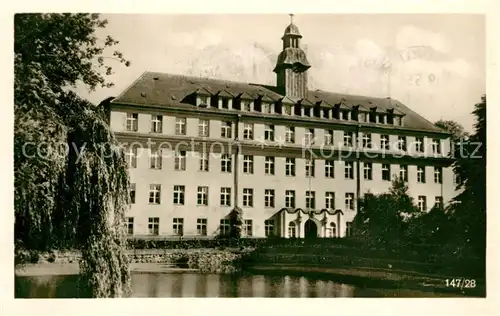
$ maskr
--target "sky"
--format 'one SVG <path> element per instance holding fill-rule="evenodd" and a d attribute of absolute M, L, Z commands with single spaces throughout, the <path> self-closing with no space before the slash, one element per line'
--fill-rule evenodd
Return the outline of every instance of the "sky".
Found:
<path fill-rule="evenodd" d="M 486 48 L 485 19 L 483 15 L 445 14 L 297 14 L 292 18 L 303 36 L 301 44 L 312 67 L 308 71 L 310 89 L 379 97 L 389 96 L 402 102 L 432 122 L 442 119 L 457 121 L 471 132 L 475 120 L 471 113 L 474 105 L 486 91 L 485 52 Z M 198 76 L 237 81 L 275 85 L 276 77 L 272 71 L 282 46 L 281 37 L 291 18 L 287 14 L 217 15 L 159 15 L 103 14 L 110 24 L 97 35 L 103 38 L 109 34 L 121 43 L 116 47 L 132 64 L 128 68 L 108 59 L 115 72 L 109 79 L 116 85 L 112 88 L 98 89 L 91 93 L 81 87 L 78 93 L 96 104 L 109 96 L 117 96 L 145 71 L 151 71 Z"/>

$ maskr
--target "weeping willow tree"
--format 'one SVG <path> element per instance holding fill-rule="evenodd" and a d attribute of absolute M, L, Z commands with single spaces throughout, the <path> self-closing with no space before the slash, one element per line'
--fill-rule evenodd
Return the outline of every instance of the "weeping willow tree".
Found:
<path fill-rule="evenodd" d="M 93 297 L 118 297 L 128 294 L 130 280 L 123 225 L 124 214 L 128 203 L 128 177 L 126 165 L 118 143 L 109 129 L 105 110 L 82 99 L 70 90 L 78 84 L 85 85 L 92 91 L 98 86 L 108 87 L 112 85 L 104 76 L 112 73 L 112 68 L 104 64 L 105 49 L 119 43 L 109 36 L 100 44 L 95 30 L 105 27 L 107 22 L 95 14 L 24 14 L 15 16 L 14 151 L 15 198 L 15 248 L 42 251 L 57 249 L 77 249 L 81 251 L 80 274 L 85 293 Z M 111 57 L 121 63 L 130 64 L 116 50 Z"/>

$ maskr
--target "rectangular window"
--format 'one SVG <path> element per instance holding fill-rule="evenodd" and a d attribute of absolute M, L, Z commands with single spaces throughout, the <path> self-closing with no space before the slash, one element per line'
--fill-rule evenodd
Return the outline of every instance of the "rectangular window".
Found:
<path fill-rule="evenodd" d="M 349 210 L 354 210 L 354 193 L 346 193 L 345 196 L 345 208 Z"/>
<path fill-rule="evenodd" d="M 335 193 L 333 192 L 325 192 L 325 208 L 330 209 L 335 209 Z"/>
<path fill-rule="evenodd" d="M 243 206 L 246 207 L 253 207 L 253 189 L 248 188 L 244 188 L 243 191 Z"/>
<path fill-rule="evenodd" d="M 442 168 L 438 167 L 435 167 L 434 170 L 434 182 L 437 183 L 442 183 Z"/>
<path fill-rule="evenodd" d="M 221 98 L 222 102 L 222 109 L 229 109 L 229 99 L 227 98 Z"/>
<path fill-rule="evenodd" d="M 242 100 L 241 104 L 242 102 L 242 108 L 247 112 L 251 112 L 252 110 L 251 102 L 249 101 L 243 102 Z"/>
<path fill-rule="evenodd" d="M 230 232 L 230 220 L 228 219 L 221 219 L 220 222 L 220 235 L 223 236 L 229 236 Z"/>
<path fill-rule="evenodd" d="M 417 182 L 420 183 L 424 183 L 426 182 L 425 175 L 425 167 L 417 166 Z"/>
<path fill-rule="evenodd" d="M 199 171 L 209 171 L 209 154 L 205 152 L 201 153 L 199 153 Z"/>
<path fill-rule="evenodd" d="M 305 143 L 306 145 L 310 145 L 314 144 L 314 140 L 315 136 L 314 132 L 314 128 L 310 128 L 305 130 Z"/>
<path fill-rule="evenodd" d="M 209 137 L 209 120 L 207 119 L 199 119 L 198 128 L 198 133 L 199 137 Z"/>
<path fill-rule="evenodd" d="M 136 192 L 136 184 L 134 183 L 130 183 L 129 188 L 129 203 L 131 204 L 135 204 Z"/>
<path fill-rule="evenodd" d="M 156 133 L 162 133 L 162 126 L 163 116 L 161 115 L 151 115 L 151 132 Z"/>
<path fill-rule="evenodd" d="M 274 141 L 274 133 L 275 129 L 274 125 L 267 125 L 266 123 L 264 131 L 264 136 L 265 140 L 272 141 Z"/>
<path fill-rule="evenodd" d="M 345 179 L 354 179 L 354 162 L 350 161 L 345 161 Z"/>
<path fill-rule="evenodd" d="M 178 185 L 174 185 L 173 196 L 173 203 L 177 205 L 184 205 L 185 187 L 185 186 Z"/>
<path fill-rule="evenodd" d="M 372 176 L 373 172 L 373 168 L 372 163 L 368 163 L 366 162 L 364 163 L 363 164 L 363 175 L 365 180 L 372 180 L 373 178 Z"/>
<path fill-rule="evenodd" d="M 341 111 L 341 115 L 343 120 L 348 120 L 349 118 L 349 111 Z"/>
<path fill-rule="evenodd" d="M 151 235 L 159 235 L 159 218 L 157 217 L 151 217 L 149 218 L 148 219 L 148 233 Z"/>
<path fill-rule="evenodd" d="M 197 221 L 197 234 L 203 236 L 207 236 L 207 219 L 205 218 L 198 218 Z"/>
<path fill-rule="evenodd" d="M 173 218 L 173 234 L 179 236 L 183 236 L 183 222 L 184 224 L 183 218 Z"/>
<path fill-rule="evenodd" d="M 149 196 L 149 203 L 152 204 L 160 204 L 161 189 L 161 185 L 157 184 L 152 184 L 150 185 Z"/>
<path fill-rule="evenodd" d="M 351 237 L 352 235 L 352 222 L 346 222 L 346 237 Z"/>
<path fill-rule="evenodd" d="M 362 147 L 364 148 L 368 148 L 368 149 L 372 148 L 372 135 L 369 133 L 363 133 L 362 140 Z"/>
<path fill-rule="evenodd" d="M 245 220 L 244 221 L 243 226 L 243 230 L 242 232 L 243 236 L 248 237 L 254 236 L 253 235 L 253 220 L 247 220 L 249 219 Z"/>
<path fill-rule="evenodd" d="M 229 154 L 222 154 L 221 157 L 221 172 L 231 172 L 231 158 Z"/>
<path fill-rule="evenodd" d="M 306 191 L 306 208 L 313 209 L 315 208 L 315 192 L 313 191 Z"/>
<path fill-rule="evenodd" d="M 177 135 L 186 135 L 186 118 L 176 118 L 175 133 Z"/>
<path fill-rule="evenodd" d="M 274 207 L 275 203 L 275 191 L 272 189 L 265 189 L 265 207 Z"/>
<path fill-rule="evenodd" d="M 426 197 L 427 196 L 418 196 L 418 207 L 420 211 L 425 211 L 427 210 Z"/>
<path fill-rule="evenodd" d="M 422 137 L 416 137 L 415 140 L 415 150 L 420 153 L 424 152 L 424 138 Z"/>
<path fill-rule="evenodd" d="M 148 218 L 148 231 L 150 235 L 158 235 L 160 231 L 160 218 L 158 217 L 152 217 Z"/>
<path fill-rule="evenodd" d="M 243 173 L 249 174 L 253 174 L 254 166 L 253 156 L 249 155 L 244 155 L 243 164 Z"/>
<path fill-rule="evenodd" d="M 230 200 L 231 198 L 231 188 L 227 187 L 222 187 L 221 190 L 220 198 L 220 202 L 221 206 L 230 206 L 231 204 Z"/>
<path fill-rule="evenodd" d="M 246 140 L 252 140 L 254 139 L 253 134 L 254 128 L 254 124 L 250 123 L 244 123 L 243 132 L 243 139 Z"/>
<path fill-rule="evenodd" d="M 325 178 L 334 178 L 334 160 L 325 160 Z"/>
<path fill-rule="evenodd" d="M 262 102 L 262 106 L 261 107 L 262 113 L 271 114 L 272 112 L 272 104 L 264 102 Z"/>
<path fill-rule="evenodd" d="M 283 114 L 290 115 L 292 115 L 292 106 L 288 105 L 285 105 L 283 106 L 284 112 Z"/>
<path fill-rule="evenodd" d="M 333 145 L 334 139 L 334 131 L 332 130 L 324 130 L 324 144 L 327 145 Z"/>
<path fill-rule="evenodd" d="M 270 156 L 266 156 L 268 157 L 265 157 L 265 174 L 268 175 L 274 175 L 275 173 L 275 158 Z"/>
<path fill-rule="evenodd" d="M 268 237 L 274 236 L 274 220 L 265 220 L 265 236 Z"/>
<path fill-rule="evenodd" d="M 134 131 L 134 132 L 138 131 L 138 114 L 136 113 L 127 113 L 126 122 L 126 130 L 129 131 Z"/>
<path fill-rule="evenodd" d="M 286 176 L 295 176 L 295 158 L 286 158 L 285 172 Z"/>
<path fill-rule="evenodd" d="M 306 177 L 314 177 L 315 175 L 315 161 L 312 159 L 306 159 L 305 164 L 305 173 Z"/>
<path fill-rule="evenodd" d="M 381 144 L 380 146 L 381 150 L 389 150 L 390 148 L 389 139 L 389 135 L 381 135 Z"/>
<path fill-rule="evenodd" d="M 402 151 L 406 151 L 407 149 L 407 141 L 405 136 L 398 136 L 398 150 Z"/>
<path fill-rule="evenodd" d="M 290 208 L 295 208 L 295 191 L 293 190 L 286 190 L 285 193 L 285 207 Z"/>
<path fill-rule="evenodd" d="M 224 138 L 231 138 L 232 136 L 231 130 L 232 126 L 232 122 L 228 121 L 224 122 L 221 122 L 221 137 Z"/>
<path fill-rule="evenodd" d="M 134 233 L 134 218 L 132 217 L 127 217 L 126 220 L 126 231 L 128 235 L 133 235 Z"/>
<path fill-rule="evenodd" d="M 208 186 L 198 186 L 197 191 L 197 205 L 208 205 L 208 192 L 209 190 Z"/>
<path fill-rule="evenodd" d="M 131 147 L 133 148 L 128 148 L 126 152 L 125 153 L 125 158 L 127 162 L 129 168 L 136 168 L 137 166 L 137 148 L 135 147 Z"/>
<path fill-rule="evenodd" d="M 295 128 L 292 126 L 286 126 L 285 129 L 285 142 L 288 143 L 295 143 Z"/>
<path fill-rule="evenodd" d="M 161 169 L 162 167 L 162 157 L 161 150 L 158 149 L 156 150 L 151 149 L 150 154 L 150 168 L 153 169 Z"/>
<path fill-rule="evenodd" d="M 435 198 L 435 202 L 434 207 L 437 208 L 442 209 L 443 207 L 443 200 L 442 196 L 436 196 Z"/>
<path fill-rule="evenodd" d="M 441 154 L 441 143 L 440 139 L 433 139 L 432 142 L 432 148 L 433 154 Z"/>
<path fill-rule="evenodd" d="M 400 165 L 400 174 L 399 176 L 403 181 L 408 182 L 408 166 L 406 165 Z"/>
<path fill-rule="evenodd" d="M 389 181 L 391 181 L 390 165 L 388 164 L 382 164 L 382 180 Z"/>
<path fill-rule="evenodd" d="M 345 147 L 353 147 L 354 142 L 353 139 L 353 132 L 345 132 L 344 130 L 343 142 L 344 140 L 343 145 Z"/>
<path fill-rule="evenodd" d="M 174 169 L 178 171 L 185 171 L 186 169 L 186 152 L 184 151 L 176 151 L 174 155 Z"/>

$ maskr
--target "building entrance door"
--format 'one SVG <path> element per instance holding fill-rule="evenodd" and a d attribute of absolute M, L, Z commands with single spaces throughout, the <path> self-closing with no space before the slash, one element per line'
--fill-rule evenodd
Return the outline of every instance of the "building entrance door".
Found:
<path fill-rule="evenodd" d="M 318 230 L 317 226 L 315 222 L 311 220 L 307 220 L 305 224 L 305 228 L 304 233 L 305 238 L 317 238 L 318 236 Z"/>

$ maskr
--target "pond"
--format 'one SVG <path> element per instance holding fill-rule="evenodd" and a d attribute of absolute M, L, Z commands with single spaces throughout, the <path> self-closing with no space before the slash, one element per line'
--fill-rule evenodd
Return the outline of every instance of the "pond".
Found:
<path fill-rule="evenodd" d="M 206 274 L 191 272 L 148 273 L 132 273 L 132 290 L 131 297 L 297 297 L 320 297 L 324 298 L 343 297 L 427 297 L 446 296 L 439 293 L 399 289 L 378 289 L 340 283 L 329 280 L 324 280 L 313 277 L 281 275 L 272 276 L 252 274 L 240 275 Z M 78 286 L 78 277 L 74 275 L 49 275 L 45 276 L 15 276 L 15 298 L 74 298 L 82 296 Z"/>

